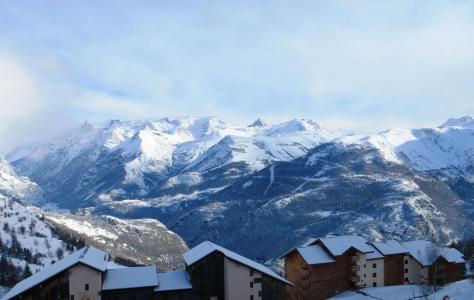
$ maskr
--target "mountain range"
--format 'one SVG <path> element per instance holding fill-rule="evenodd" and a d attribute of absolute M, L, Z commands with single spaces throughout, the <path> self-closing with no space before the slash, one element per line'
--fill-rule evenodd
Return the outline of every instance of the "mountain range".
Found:
<path fill-rule="evenodd" d="M 18 148 L 9 153 L 6 158 L 34 194 L 28 201 L 46 209 L 71 211 L 77 217 L 136 219 L 156 219 L 181 236 L 190 247 L 204 240 L 210 240 L 254 258 L 266 260 L 303 241 L 308 237 L 355 232 L 375 238 L 430 238 L 446 243 L 471 234 L 474 215 L 474 120 L 469 117 L 450 119 L 439 127 L 416 129 L 393 129 L 371 135 L 342 135 L 325 128 L 312 120 L 298 119 L 274 125 L 258 120 L 247 126 L 230 125 L 214 117 L 202 118 L 165 118 L 157 120 L 111 121 L 101 125 L 92 125 L 86 122 L 81 127 L 50 140 Z"/>

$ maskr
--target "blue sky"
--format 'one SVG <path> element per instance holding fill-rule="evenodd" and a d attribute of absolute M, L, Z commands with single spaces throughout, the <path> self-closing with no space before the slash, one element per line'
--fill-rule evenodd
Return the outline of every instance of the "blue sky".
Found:
<path fill-rule="evenodd" d="M 326 127 L 371 132 L 393 127 L 436 126 L 449 117 L 474 114 L 474 1 L 151 1 L 0 1 L 0 147 L 1 152 L 15 145 L 58 132 L 85 120 L 96 121 L 113 118 L 156 118 L 164 116 L 217 116 L 231 123 L 247 123 L 258 117 L 274 122 L 301 117 L 315 119 Z"/>

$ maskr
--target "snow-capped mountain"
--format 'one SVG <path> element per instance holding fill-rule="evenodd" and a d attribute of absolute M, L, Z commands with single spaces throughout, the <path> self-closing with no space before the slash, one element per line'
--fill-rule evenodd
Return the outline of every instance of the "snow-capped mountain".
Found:
<path fill-rule="evenodd" d="M 276 125 L 268 125 L 259 119 L 249 126 L 230 126 L 215 118 L 193 119 L 163 119 L 156 121 L 115 121 L 97 128 L 87 124 L 74 132 L 44 144 L 12 152 L 8 157 L 18 173 L 35 178 L 56 205 L 71 208 L 91 206 L 87 211 L 93 215 L 110 215 L 123 218 L 155 218 L 180 235 L 191 246 L 207 239 L 237 250 L 250 257 L 267 259 L 311 236 L 320 236 L 328 234 L 359 233 L 375 237 L 432 238 L 444 242 L 458 238 L 472 229 L 474 217 L 474 186 L 473 175 L 474 131 L 472 118 L 449 119 L 441 127 L 420 129 L 394 129 L 368 136 L 349 135 L 337 138 L 329 131 L 310 120 L 295 120 Z"/>
<path fill-rule="evenodd" d="M 302 155 L 318 144 L 332 139 L 334 135 L 311 120 L 294 120 L 272 126 L 267 125 L 259 119 L 250 126 L 232 126 L 214 117 L 204 118 L 161 119 L 156 121 L 112 121 L 103 126 L 95 127 L 87 122 L 80 128 L 43 144 L 18 148 L 7 156 L 19 174 L 30 177 L 44 189 L 47 198 L 64 208 L 74 208 L 92 205 L 98 200 L 104 201 L 131 198 L 146 198 L 181 193 L 223 188 L 233 182 L 237 177 L 257 171 L 275 161 L 290 160 Z"/>

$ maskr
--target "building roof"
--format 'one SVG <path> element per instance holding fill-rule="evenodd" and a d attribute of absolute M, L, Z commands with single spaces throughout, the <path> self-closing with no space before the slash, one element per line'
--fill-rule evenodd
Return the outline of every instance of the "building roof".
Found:
<path fill-rule="evenodd" d="M 250 268 L 260 272 L 274 278 L 287 284 L 291 284 L 290 282 L 267 267 L 251 260 L 234 252 L 213 243 L 208 241 L 205 241 L 184 253 L 183 257 L 187 265 L 190 266 L 212 253 L 216 252 L 220 252 L 226 257 L 232 260 L 242 264 Z"/>
<path fill-rule="evenodd" d="M 155 292 L 159 292 L 175 290 L 181 290 L 192 289 L 192 285 L 188 274 L 186 270 L 177 270 L 173 271 L 167 272 L 157 274 L 158 278 L 158 282 L 159 284 L 157 288 L 155 288 Z"/>
<path fill-rule="evenodd" d="M 300 247 L 296 248 L 296 249 L 303 258 L 307 264 L 311 265 L 318 264 L 331 263 L 336 261 L 320 246 L 318 245 L 310 245 L 312 246 Z"/>
<path fill-rule="evenodd" d="M 99 271 L 104 272 L 107 267 L 108 255 L 104 252 L 91 246 L 87 246 L 77 251 L 70 255 L 64 257 L 64 258 L 53 264 L 44 268 L 38 272 L 15 285 L 2 299 L 3 300 L 11 299 L 40 284 L 58 274 L 78 264 L 83 264 Z"/>
<path fill-rule="evenodd" d="M 366 254 L 366 259 L 368 260 L 379 259 L 383 259 L 384 257 L 384 255 L 374 247 L 370 245 L 368 246 L 371 247 L 373 251 Z"/>
<path fill-rule="evenodd" d="M 455 249 L 451 248 L 442 248 L 438 247 L 429 241 L 421 240 L 417 240 L 413 241 L 407 242 L 402 242 L 402 244 L 409 252 L 411 256 L 423 266 L 428 266 L 434 263 L 439 257 L 443 257 L 447 261 L 451 263 L 464 263 L 465 261 L 462 253 Z"/>
<path fill-rule="evenodd" d="M 151 287 L 156 287 L 159 285 L 156 268 L 153 266 L 147 266 L 143 267 L 130 267 L 114 269 L 107 270 L 104 282 L 101 289 L 105 291 L 109 290 L 130 289 L 136 288 Z"/>
<path fill-rule="evenodd" d="M 465 263 L 464 255 L 456 249 L 452 248 L 440 248 L 441 256 L 446 259 L 446 261 L 450 262 L 451 263 Z"/>
<path fill-rule="evenodd" d="M 408 253 L 408 250 L 401 245 L 399 241 L 393 240 L 388 240 L 384 242 L 372 242 L 371 244 L 384 255 L 402 254 L 407 253 Z"/>
<path fill-rule="evenodd" d="M 321 238 L 316 241 L 321 241 L 331 253 L 332 255 L 337 256 L 341 255 L 351 248 L 354 248 L 363 253 L 367 253 L 375 251 L 371 246 L 369 246 L 367 240 L 361 236 L 338 236 L 336 237 Z"/>

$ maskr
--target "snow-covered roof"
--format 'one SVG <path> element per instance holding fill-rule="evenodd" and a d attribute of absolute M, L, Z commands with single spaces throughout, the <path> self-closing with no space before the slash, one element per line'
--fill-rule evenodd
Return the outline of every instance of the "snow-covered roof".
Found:
<path fill-rule="evenodd" d="M 399 254 L 408 253 L 408 250 L 404 248 L 401 243 L 395 240 L 388 240 L 384 242 L 372 242 L 372 245 L 384 255 L 388 255 Z"/>
<path fill-rule="evenodd" d="M 446 259 L 446 261 L 450 262 L 451 263 L 465 263 L 464 255 L 456 249 L 452 248 L 440 248 L 440 252 L 442 257 Z"/>
<path fill-rule="evenodd" d="M 110 290 L 129 289 L 147 287 L 155 287 L 159 285 L 158 280 L 156 268 L 153 266 L 147 266 L 143 267 L 130 267 L 115 269 L 107 270 L 104 282 L 101 289 L 105 291 Z"/>
<path fill-rule="evenodd" d="M 173 271 L 167 272 L 157 274 L 158 278 L 158 282 L 159 284 L 157 288 L 155 288 L 155 292 L 169 291 L 174 290 L 179 290 L 192 289 L 192 285 L 188 274 L 186 270 L 177 270 Z"/>
<path fill-rule="evenodd" d="M 371 246 L 369 246 L 367 240 L 361 236 L 352 236 L 346 235 L 348 236 L 342 236 L 323 238 L 318 239 L 318 241 L 321 241 L 331 253 L 335 256 L 341 255 L 351 248 L 354 248 L 363 253 L 367 253 L 375 251 Z"/>
<path fill-rule="evenodd" d="M 369 246 L 372 250 L 372 252 L 366 253 L 366 259 L 369 260 L 376 259 L 380 259 L 384 258 L 384 255 L 374 247 L 370 245 Z"/>
<path fill-rule="evenodd" d="M 449 248 L 442 248 L 438 247 L 429 241 L 421 240 L 416 240 L 414 241 L 406 242 L 402 242 L 402 244 L 409 252 L 412 257 L 424 266 L 428 266 L 432 264 L 441 256 L 447 261 L 451 263 L 464 263 L 465 261 L 462 253 L 455 249 Z"/>
<path fill-rule="evenodd" d="M 247 266 L 248 267 L 288 284 L 292 284 L 284 278 L 280 276 L 273 271 L 267 267 L 263 265 L 253 261 L 234 252 L 213 243 L 208 241 L 205 241 L 184 253 L 183 257 L 187 265 L 190 266 L 212 253 L 215 252 L 220 252 L 226 257 Z"/>
<path fill-rule="evenodd" d="M 318 245 L 310 245 L 312 246 L 300 247 L 296 248 L 296 249 L 300 254 L 306 262 L 306 263 L 310 265 L 318 264 L 331 263 L 336 261 L 320 246 Z"/>
<path fill-rule="evenodd" d="M 56 275 L 64 271 L 77 264 L 83 264 L 100 271 L 104 272 L 107 267 L 108 255 L 104 252 L 91 246 L 87 246 L 77 251 L 70 255 L 64 257 L 64 258 L 53 264 L 44 268 L 38 272 L 15 285 L 2 299 L 3 300 L 11 299 L 38 285 Z"/>

